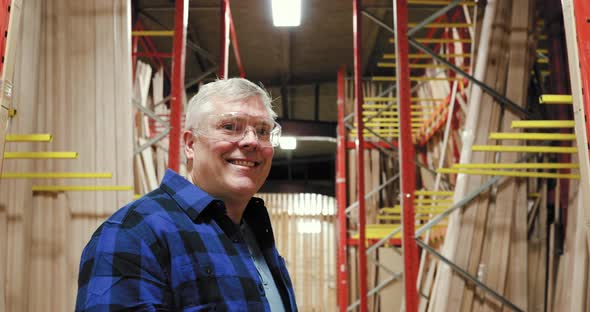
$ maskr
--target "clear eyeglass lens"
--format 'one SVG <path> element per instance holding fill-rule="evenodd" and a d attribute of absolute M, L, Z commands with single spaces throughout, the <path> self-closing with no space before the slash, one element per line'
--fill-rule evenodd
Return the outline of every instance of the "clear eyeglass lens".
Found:
<path fill-rule="evenodd" d="M 235 142 L 242 140 L 248 131 L 254 132 L 259 142 L 262 146 L 278 146 L 281 129 L 279 125 L 272 119 L 258 118 L 243 114 L 230 113 L 228 114 L 213 116 L 207 124 L 206 134 L 211 137 L 217 138 L 224 141 Z"/>

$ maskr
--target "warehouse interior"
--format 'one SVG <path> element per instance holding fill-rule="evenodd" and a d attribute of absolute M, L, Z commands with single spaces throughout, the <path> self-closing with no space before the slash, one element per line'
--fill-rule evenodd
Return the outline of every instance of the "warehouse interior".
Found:
<path fill-rule="evenodd" d="M 188 175 L 180 136 L 187 102 L 205 83 L 230 77 L 244 77 L 267 88 L 285 140 L 276 148 L 269 177 L 256 196 L 263 199 L 272 219 L 277 246 L 289 269 L 300 311 L 590 311 L 590 204 L 590 144 L 590 3 L 586 0 L 232 0 L 51 0 L 0 0 L 1 53 L 0 150 L 0 311 L 66 311 L 75 308 L 81 252 L 95 229 L 118 209 L 157 188 L 167 168 Z M 289 2 L 301 4 L 297 26 L 275 26 L 274 3 Z M 288 17 L 298 16 L 297 10 L 290 9 Z"/>

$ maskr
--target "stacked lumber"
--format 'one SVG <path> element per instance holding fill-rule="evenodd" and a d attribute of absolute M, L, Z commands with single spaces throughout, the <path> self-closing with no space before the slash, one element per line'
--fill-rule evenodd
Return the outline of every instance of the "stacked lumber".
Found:
<path fill-rule="evenodd" d="M 548 292 L 549 302 L 547 307 L 549 311 L 587 311 L 590 307 L 589 279 L 588 260 L 590 248 L 590 209 L 588 205 L 590 198 L 590 160 L 588 148 L 588 138 L 585 126 L 588 113 L 585 108 L 584 101 L 588 99 L 583 86 L 583 80 L 587 80 L 588 73 L 583 71 L 588 65 L 582 62 L 583 54 L 588 42 L 583 42 L 578 35 L 587 20 L 574 10 L 574 1 L 567 0 L 561 2 L 566 36 L 567 50 L 571 87 L 577 149 L 578 154 L 573 157 L 574 161 L 579 163 L 580 171 L 580 179 L 578 189 L 573 182 L 570 187 L 574 192 L 568 196 L 570 200 L 567 212 L 566 242 L 561 259 L 556 259 L 550 263 L 550 284 Z"/>
<path fill-rule="evenodd" d="M 18 106 L 18 115 L 12 120 L 9 134 L 51 133 L 54 141 L 46 143 L 8 143 L 5 150 L 10 152 L 61 151 L 77 152 L 77 159 L 10 159 L 5 161 L 4 172 L 107 172 L 113 174 L 111 179 L 3 179 L 0 191 L 0 205 L 6 210 L 6 237 L 4 250 L 11 251 L 0 256 L 7 272 L 0 281 L 6 288 L 3 294 L 6 311 L 61 311 L 72 310 L 75 300 L 79 262 L 82 249 L 99 223 L 107 216 L 131 200 L 132 171 L 131 98 L 130 25 L 130 3 L 119 2 L 59 0 L 53 1 L 23 1 L 21 30 L 17 38 L 20 45 L 16 60 L 13 97 Z M 33 185 L 68 186 L 125 186 L 129 191 L 45 192 L 32 192 Z"/>
<path fill-rule="evenodd" d="M 484 193 L 467 205 L 459 216 L 460 220 L 458 224 L 452 222 L 444 246 L 451 245 L 446 251 L 446 256 L 459 266 L 472 274 L 477 275 L 478 271 L 485 271 L 489 263 L 485 262 L 490 253 L 489 245 L 491 238 L 486 232 L 486 220 L 492 219 L 494 202 L 490 200 L 492 195 L 489 191 Z M 484 78 L 486 84 L 503 94 L 506 86 L 507 67 L 508 63 L 504 53 L 509 50 L 508 41 L 508 30 L 505 26 L 508 22 L 510 6 L 509 1 L 497 1 L 490 43 L 490 47 L 487 67 Z M 465 280 L 456 273 L 449 274 L 448 268 L 444 265 L 436 279 L 437 287 L 434 291 L 435 299 L 430 305 L 429 310 L 436 311 L 453 311 L 479 309 L 480 300 L 474 304 L 475 289 L 466 284 Z M 465 129 L 473 132 L 474 144 L 485 144 L 488 134 L 497 128 L 501 112 L 497 104 L 492 97 L 487 94 L 482 95 L 481 108 L 478 112 L 470 105 L 468 114 L 472 114 L 471 118 L 479 118 L 476 129 Z M 480 176 L 468 176 L 462 190 L 458 185 L 455 195 L 455 201 L 460 200 L 466 194 L 477 189 L 485 180 Z M 494 155 L 478 153 L 467 159 L 461 154 L 461 163 L 490 163 L 494 161 Z M 459 239 L 462 244 L 455 244 Z M 485 276 L 492 276 L 491 272 Z"/>
<path fill-rule="evenodd" d="M 135 68 L 136 69 L 133 87 L 134 117 L 135 150 L 134 157 L 135 189 L 135 194 L 142 195 L 147 193 L 158 187 L 167 169 L 168 159 L 168 135 L 170 110 L 167 105 L 167 101 L 164 97 L 164 72 L 161 66 L 154 74 L 151 66 L 141 61 L 137 61 Z M 181 158 L 179 173 L 187 178 L 187 171 L 184 159 L 183 147 L 181 144 L 180 151 Z"/>
<path fill-rule="evenodd" d="M 564 255 L 560 256 L 554 242 L 558 241 L 559 228 L 552 224 L 549 236 L 547 231 L 550 222 L 547 209 L 548 194 L 546 181 L 541 179 L 509 177 L 482 193 L 462 209 L 454 213 L 442 251 L 446 257 L 517 307 L 524 311 L 564 310 L 571 311 L 584 311 L 587 299 L 588 251 L 585 241 L 586 232 L 583 223 L 584 209 L 578 197 L 583 193 L 576 183 L 572 183 L 565 240 Z M 529 74 L 534 60 L 535 39 L 534 34 L 534 1 L 524 0 L 520 1 L 495 1 L 485 14 L 494 13 L 490 37 L 482 37 L 479 52 L 490 54 L 480 56 L 486 61 L 483 82 L 524 109 L 528 95 Z M 521 119 L 507 109 L 502 109 L 489 94 L 479 94 L 475 87 L 471 91 L 460 161 L 461 165 L 502 164 L 514 164 L 524 156 L 515 153 L 499 152 L 471 153 L 471 145 L 486 145 L 491 132 L 515 132 L 513 122 Z M 423 309 L 427 302 L 428 311 L 491 311 L 510 310 L 509 306 L 450 269 L 447 265 L 441 263 L 438 267 L 430 301 L 423 300 Z M 478 175 L 460 175 L 456 181 L 455 202 L 461 200 L 465 195 L 477 190 L 488 179 Z M 506 147 L 526 145 L 522 140 L 504 140 L 495 143 Z M 441 154 L 429 149 L 429 153 Z M 423 293 L 427 293 L 428 289 L 422 289 Z"/>
<path fill-rule="evenodd" d="M 256 195 L 264 200 L 272 221 L 277 247 L 280 253 L 284 258 L 294 285 L 298 306 L 301 311 L 331 311 L 336 305 L 336 289 L 335 276 L 336 272 L 335 255 L 336 248 L 335 229 L 335 199 L 329 196 L 305 193 L 294 194 L 276 193 L 261 193 Z"/>
<path fill-rule="evenodd" d="M 16 61 L 17 53 L 22 48 L 17 41 L 19 35 L 21 23 L 21 16 L 22 1 L 13 1 L 11 11 L 3 5 L 0 9 L 5 11 L 0 14 L 4 17 L 3 24 L 1 29 L 5 31 L 5 37 L 0 40 L 0 48 L 4 49 L 0 53 L 2 60 L 2 65 L 0 65 L 1 78 L 0 85 L 0 173 L 2 173 L 5 145 L 5 137 L 9 128 L 10 118 L 14 116 L 15 109 L 12 99 L 11 92 L 7 92 L 14 82 L 14 69 Z M 7 273 L 7 252 L 0 254 L 0 311 L 7 311 L 5 282 Z M 8 221 L 7 208 L 5 204 L 0 201 L 0 250 L 7 250 L 7 242 L 8 236 L 7 225 Z"/>

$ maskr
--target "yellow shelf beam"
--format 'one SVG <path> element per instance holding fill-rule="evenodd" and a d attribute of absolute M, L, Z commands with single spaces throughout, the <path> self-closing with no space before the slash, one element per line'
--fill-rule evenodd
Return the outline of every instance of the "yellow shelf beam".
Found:
<path fill-rule="evenodd" d="M 579 163 L 471 163 L 469 164 L 454 164 L 451 168 L 464 169 L 575 169 L 579 168 Z"/>
<path fill-rule="evenodd" d="M 411 64 L 410 63 L 409 68 L 416 69 L 435 68 L 447 68 L 449 67 L 445 65 L 431 64 Z M 396 67 L 396 63 L 386 62 L 379 62 L 378 61 L 377 66 L 381 68 L 394 68 Z"/>
<path fill-rule="evenodd" d="M 415 199 L 414 202 L 416 204 L 436 203 L 448 204 L 452 204 L 453 202 L 453 200 L 449 199 Z"/>
<path fill-rule="evenodd" d="M 431 55 L 422 53 L 411 53 L 407 56 L 411 59 L 430 59 L 434 58 Z M 467 53 L 463 53 L 459 54 L 439 54 L 440 57 L 447 58 L 453 58 L 451 57 L 460 58 L 458 57 L 465 58 L 470 58 L 471 55 Z M 397 55 L 390 53 L 385 53 L 387 54 L 383 54 L 383 58 L 386 59 L 395 59 Z"/>
<path fill-rule="evenodd" d="M 78 152 L 4 152 L 4 159 L 74 159 L 78 157 Z"/>
<path fill-rule="evenodd" d="M 150 30 L 140 30 L 136 31 L 132 31 L 132 36 L 141 36 L 160 37 L 171 37 L 174 35 L 174 31 L 170 30 L 162 30 L 158 31 Z"/>
<path fill-rule="evenodd" d="M 471 147 L 473 151 L 499 152 L 518 152 L 541 153 L 577 153 L 577 147 L 566 147 L 544 146 L 513 146 L 491 145 L 475 145 Z"/>
<path fill-rule="evenodd" d="M 410 81 L 420 82 L 421 81 L 460 81 L 464 79 L 461 77 L 410 77 Z M 375 76 L 371 78 L 374 81 L 396 81 L 398 77 L 377 76 Z"/>
<path fill-rule="evenodd" d="M 468 28 L 473 26 L 473 24 L 469 23 L 431 23 L 424 26 L 422 27 L 425 28 Z M 417 23 L 408 23 L 408 27 L 412 28 L 417 26 L 419 24 Z"/>
<path fill-rule="evenodd" d="M 32 187 L 32 191 L 53 192 L 76 191 L 128 191 L 133 190 L 133 186 L 115 185 L 34 185 Z"/>
<path fill-rule="evenodd" d="M 438 5 L 445 6 L 453 3 L 450 1 L 430 0 L 409 0 L 407 4 L 424 5 Z M 458 5 L 476 6 L 476 1 L 462 1 L 457 4 Z"/>
<path fill-rule="evenodd" d="M 397 98 L 395 97 L 364 97 L 364 101 L 373 102 L 384 102 L 382 101 L 389 102 L 393 102 L 397 100 Z M 446 99 L 444 98 L 429 98 L 415 97 L 411 97 L 411 102 L 415 102 L 434 101 L 442 101 Z"/>
<path fill-rule="evenodd" d="M 0 178 L 5 179 L 59 179 L 82 178 L 112 178 L 112 173 L 104 172 L 5 172 L 0 175 Z"/>
<path fill-rule="evenodd" d="M 568 179 L 579 179 L 580 176 L 577 174 L 565 174 L 555 173 L 537 172 L 515 171 L 489 170 L 467 169 L 441 168 L 436 170 L 437 172 L 444 173 L 457 174 L 461 173 L 464 174 L 481 175 L 502 176 L 517 177 L 540 178 L 545 178 Z"/>
<path fill-rule="evenodd" d="M 414 69 L 427 69 L 432 68 L 437 69 L 444 68 L 448 68 L 448 66 L 447 65 L 435 64 L 411 64 L 410 63 L 409 68 Z M 381 68 L 394 68 L 397 66 L 396 63 L 388 62 L 379 62 L 378 61 L 377 66 Z M 460 69 L 462 69 L 466 71 L 470 68 L 466 66 L 465 66 Z"/>
<path fill-rule="evenodd" d="M 390 129 L 383 129 L 377 128 L 379 129 L 371 129 L 371 131 L 364 129 L 364 133 L 367 134 L 369 134 L 373 132 L 378 134 L 387 133 L 399 134 L 399 129 L 394 128 Z M 350 131 L 351 134 L 355 134 L 357 133 L 356 129 L 354 129 Z M 412 132 L 418 132 L 418 128 L 413 128 Z"/>
<path fill-rule="evenodd" d="M 51 142 L 52 140 L 52 135 L 50 134 L 7 134 L 5 138 L 6 142 Z"/>
<path fill-rule="evenodd" d="M 378 215 L 377 218 L 379 220 L 387 220 L 396 221 L 401 220 L 402 216 L 400 215 Z M 435 216 L 431 216 L 427 215 L 426 216 L 422 215 L 417 215 L 413 218 L 415 218 L 415 220 L 426 221 L 428 221 L 434 217 Z"/>
<path fill-rule="evenodd" d="M 379 112 L 375 111 L 363 111 L 363 115 L 366 116 L 374 116 L 378 114 L 381 116 L 397 116 L 400 114 L 396 111 L 383 111 Z M 411 116 L 417 116 L 430 115 L 429 111 L 425 113 L 421 111 L 411 111 Z"/>
<path fill-rule="evenodd" d="M 365 109 L 385 109 L 385 108 L 389 109 L 393 111 L 397 111 L 397 107 L 396 105 L 390 106 L 388 108 L 388 104 L 364 104 L 361 106 Z M 413 109 L 420 109 L 424 106 L 418 105 L 411 105 L 410 108 Z"/>
<path fill-rule="evenodd" d="M 372 122 L 381 122 L 385 123 L 392 122 L 399 122 L 399 118 L 391 117 L 376 117 L 369 120 Z M 413 122 L 418 122 L 422 123 L 426 120 L 424 118 L 420 117 L 411 118 L 412 123 Z M 367 122 L 368 118 L 367 118 L 363 121 Z"/>
<path fill-rule="evenodd" d="M 381 137 L 386 138 L 398 138 L 399 136 L 400 135 L 396 133 L 392 133 L 378 134 L 378 136 L 371 133 L 365 133 L 362 137 L 369 138 Z M 356 134 L 351 134 L 352 136 L 356 136 Z M 413 134 L 416 134 L 416 132 L 413 132 Z"/>
<path fill-rule="evenodd" d="M 364 126 L 369 128 L 372 127 L 393 127 L 397 128 L 398 126 L 398 122 L 389 122 L 391 123 L 383 122 L 378 122 L 374 119 L 369 122 L 365 122 Z M 414 128 L 418 128 L 422 126 L 424 124 L 421 122 L 412 122 L 411 125 Z M 356 127 L 356 124 L 353 125 Z"/>
<path fill-rule="evenodd" d="M 540 104 L 571 104 L 573 103 L 573 99 L 572 95 L 568 95 L 548 94 L 544 94 L 539 97 L 539 100 Z"/>
<path fill-rule="evenodd" d="M 502 140 L 551 140 L 549 141 L 558 140 L 575 140 L 576 138 L 575 134 L 561 133 L 528 133 L 490 133 L 489 139 Z"/>
<path fill-rule="evenodd" d="M 450 43 L 471 43 L 472 41 L 471 39 L 459 38 L 419 38 L 415 40 L 419 43 L 435 43 L 439 44 Z M 388 42 L 394 44 L 395 42 L 395 38 L 390 38 Z"/>
<path fill-rule="evenodd" d="M 432 210 L 443 210 L 443 211 L 449 208 L 451 206 L 447 205 L 414 205 L 414 209 L 419 210 L 429 211 Z M 378 210 L 382 213 L 401 213 L 402 209 L 400 205 L 396 205 L 393 207 L 385 207 Z"/>
<path fill-rule="evenodd" d="M 437 191 L 421 190 L 417 190 L 419 191 L 415 191 L 415 195 L 435 196 L 453 196 L 454 192 L 452 191 Z"/>
<path fill-rule="evenodd" d="M 574 128 L 575 124 L 574 120 L 516 120 L 511 122 L 511 128 Z"/>

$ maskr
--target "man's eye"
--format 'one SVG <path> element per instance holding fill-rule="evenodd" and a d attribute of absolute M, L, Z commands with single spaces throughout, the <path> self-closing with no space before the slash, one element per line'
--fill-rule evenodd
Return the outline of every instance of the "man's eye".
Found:
<path fill-rule="evenodd" d="M 221 129 L 231 131 L 237 130 L 236 129 L 235 123 L 222 123 L 221 125 Z"/>
<path fill-rule="evenodd" d="M 268 136 L 270 132 L 270 131 L 269 127 L 257 127 L 256 131 L 257 133 L 257 135 L 264 136 Z"/>

